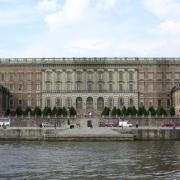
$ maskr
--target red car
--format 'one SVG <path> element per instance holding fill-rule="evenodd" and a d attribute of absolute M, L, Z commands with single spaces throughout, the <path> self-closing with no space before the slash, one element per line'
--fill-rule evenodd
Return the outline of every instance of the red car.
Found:
<path fill-rule="evenodd" d="M 172 127 L 176 125 L 175 123 L 169 122 L 168 122 L 161 123 L 161 126 L 164 127 Z"/>

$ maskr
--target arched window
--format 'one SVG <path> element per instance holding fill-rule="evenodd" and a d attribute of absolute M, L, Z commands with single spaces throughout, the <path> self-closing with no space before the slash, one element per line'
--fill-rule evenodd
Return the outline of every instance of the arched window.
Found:
<path fill-rule="evenodd" d="M 66 107 L 71 107 L 72 105 L 72 101 L 71 97 L 67 97 L 66 100 Z"/>
<path fill-rule="evenodd" d="M 133 98 L 129 98 L 129 107 L 135 106 L 134 105 L 134 103 Z"/>
<path fill-rule="evenodd" d="M 82 109 L 83 105 L 83 101 L 81 97 L 77 97 L 76 100 L 76 109 Z"/>
<path fill-rule="evenodd" d="M 56 98 L 56 104 L 55 105 L 57 108 L 62 107 L 62 103 L 61 98 Z"/>
<path fill-rule="evenodd" d="M 51 107 L 51 100 L 52 99 L 48 98 L 46 100 L 46 107 Z"/>
<path fill-rule="evenodd" d="M 118 107 L 121 108 L 124 106 L 124 100 L 121 96 L 118 100 Z"/>
<path fill-rule="evenodd" d="M 92 97 L 88 97 L 86 103 L 86 108 L 88 109 L 92 109 L 93 107 L 93 98 Z"/>
<path fill-rule="evenodd" d="M 104 98 L 103 97 L 99 97 L 97 100 L 97 108 L 98 110 L 102 110 L 104 107 Z"/>
<path fill-rule="evenodd" d="M 108 101 L 108 105 L 110 109 L 112 109 L 114 105 L 114 102 L 112 97 L 109 97 Z"/>

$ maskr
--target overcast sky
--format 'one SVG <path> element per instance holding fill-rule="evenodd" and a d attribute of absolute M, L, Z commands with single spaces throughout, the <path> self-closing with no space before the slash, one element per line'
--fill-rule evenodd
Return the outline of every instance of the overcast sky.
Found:
<path fill-rule="evenodd" d="M 0 57 L 96 57 L 147 57 L 180 57 L 180 0 L 0 0 Z"/>

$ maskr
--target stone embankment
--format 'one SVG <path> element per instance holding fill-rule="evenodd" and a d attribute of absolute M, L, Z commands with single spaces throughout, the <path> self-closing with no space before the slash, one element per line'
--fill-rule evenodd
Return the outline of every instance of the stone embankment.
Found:
<path fill-rule="evenodd" d="M 180 129 L 166 128 L 136 128 L 138 129 L 132 128 L 128 128 L 124 129 L 118 128 L 100 128 L 96 127 L 98 128 L 76 128 L 72 129 L 66 128 L 56 128 L 58 129 L 52 128 L 14 128 L 0 129 L 0 140 L 45 140 L 70 141 L 111 141 L 132 140 L 180 140 Z"/>

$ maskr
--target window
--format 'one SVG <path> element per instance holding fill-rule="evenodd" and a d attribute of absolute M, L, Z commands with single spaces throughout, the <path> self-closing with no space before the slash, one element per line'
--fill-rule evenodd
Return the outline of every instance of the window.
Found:
<path fill-rule="evenodd" d="M 109 108 L 112 109 L 114 105 L 113 98 L 111 97 L 110 96 L 108 100 L 109 106 Z"/>
<path fill-rule="evenodd" d="M 61 72 L 58 71 L 56 74 L 56 79 L 57 81 L 61 81 Z"/>
<path fill-rule="evenodd" d="M 175 73 L 175 79 L 178 80 L 179 78 L 179 73 Z"/>
<path fill-rule="evenodd" d="M 99 88 L 98 86 L 100 92 L 104 91 L 103 90 L 103 84 L 101 83 L 98 84 Z"/>
<path fill-rule="evenodd" d="M 162 73 L 157 73 L 157 80 L 162 80 Z"/>
<path fill-rule="evenodd" d="M 56 106 L 57 108 L 61 107 L 61 100 L 62 99 L 58 98 L 56 100 Z"/>
<path fill-rule="evenodd" d="M 162 91 L 162 84 L 157 84 L 157 91 L 160 92 Z"/>
<path fill-rule="evenodd" d="M 87 85 L 87 89 L 88 91 L 92 91 L 92 83 L 88 83 Z"/>
<path fill-rule="evenodd" d="M 158 99 L 158 106 L 161 106 L 161 101 L 162 100 Z"/>
<path fill-rule="evenodd" d="M 139 89 L 142 93 L 144 90 L 144 83 L 140 83 L 139 85 Z"/>
<path fill-rule="evenodd" d="M 59 83 L 56 84 L 56 89 L 57 91 L 61 90 L 61 84 Z"/>
<path fill-rule="evenodd" d="M 9 85 L 10 91 L 14 91 L 14 84 L 12 83 Z"/>
<path fill-rule="evenodd" d="M 71 81 L 71 72 L 67 72 L 67 81 Z"/>
<path fill-rule="evenodd" d="M 46 105 L 47 107 L 51 107 L 51 100 L 52 99 L 48 98 L 46 100 Z"/>
<path fill-rule="evenodd" d="M 133 84 L 129 84 L 129 91 L 133 91 Z"/>
<path fill-rule="evenodd" d="M 121 96 L 118 100 L 118 107 L 121 108 L 124 106 L 124 100 Z"/>
<path fill-rule="evenodd" d="M 10 99 L 10 108 L 13 108 L 14 106 L 14 100 L 12 99 Z"/>
<path fill-rule="evenodd" d="M 9 73 L 9 80 L 12 81 L 14 80 L 14 73 Z"/>
<path fill-rule="evenodd" d="M 30 73 L 32 72 L 28 73 L 28 80 L 32 80 L 32 73 Z"/>
<path fill-rule="evenodd" d="M 50 83 L 46 83 L 46 91 L 50 91 L 51 89 L 51 84 Z"/>
<path fill-rule="evenodd" d="M 36 106 L 41 107 L 41 96 L 42 95 L 38 94 L 36 96 Z"/>
<path fill-rule="evenodd" d="M 153 80 L 153 73 L 148 73 L 148 80 Z"/>
<path fill-rule="evenodd" d="M 28 91 L 32 91 L 32 83 L 29 83 L 28 86 Z"/>
<path fill-rule="evenodd" d="M 71 83 L 67 83 L 67 91 L 71 91 Z"/>
<path fill-rule="evenodd" d="M 79 82 L 77 82 L 77 89 L 78 91 L 81 90 L 81 83 Z"/>
<path fill-rule="evenodd" d="M 22 100 L 20 98 L 18 101 L 18 105 L 21 106 L 22 104 Z"/>
<path fill-rule="evenodd" d="M 72 99 L 69 97 L 67 97 L 66 100 L 66 107 L 71 107 L 72 105 Z"/>
<path fill-rule="evenodd" d="M 21 91 L 23 90 L 23 84 L 19 84 L 18 86 L 18 90 Z"/>
<path fill-rule="evenodd" d="M 150 99 L 148 101 L 148 107 L 152 107 L 153 105 L 153 101 L 154 100 Z"/>
<path fill-rule="evenodd" d="M 98 80 L 101 81 L 103 80 L 103 73 L 102 72 L 98 72 Z"/>
<path fill-rule="evenodd" d="M 102 110 L 104 107 L 104 101 L 103 97 L 99 97 L 97 100 L 97 108 L 98 110 Z"/>
<path fill-rule="evenodd" d="M 51 81 L 51 72 L 47 71 L 49 72 L 46 72 L 46 81 Z"/>
<path fill-rule="evenodd" d="M 153 92 L 153 84 L 148 84 L 147 89 L 148 92 Z"/>
<path fill-rule="evenodd" d="M 120 71 L 119 74 L 119 81 L 123 81 L 123 71 Z"/>
<path fill-rule="evenodd" d="M 113 81 L 113 72 L 111 70 L 109 73 L 109 81 Z"/>
<path fill-rule="evenodd" d="M 133 98 L 130 98 L 129 101 L 129 107 L 132 107 L 134 104 Z"/>
<path fill-rule="evenodd" d="M 92 72 L 88 72 L 88 80 L 91 81 L 92 79 Z"/>
<path fill-rule="evenodd" d="M 18 77 L 19 81 L 23 81 L 24 77 L 24 73 L 23 72 L 19 72 Z"/>
<path fill-rule="evenodd" d="M 119 91 L 123 91 L 123 84 L 119 84 Z"/>
<path fill-rule="evenodd" d="M 36 80 L 41 80 L 41 73 L 36 73 Z"/>
<path fill-rule="evenodd" d="M 113 90 L 113 84 L 109 84 L 109 91 L 112 92 Z"/>
<path fill-rule="evenodd" d="M 0 73 L 0 81 L 4 81 L 4 74 L 2 73 Z"/>
<path fill-rule="evenodd" d="M 129 81 L 133 81 L 133 77 L 134 73 L 133 72 L 129 72 Z"/>
<path fill-rule="evenodd" d="M 171 73 L 166 73 L 166 79 L 170 80 L 171 78 Z"/>
<path fill-rule="evenodd" d="M 32 105 L 31 95 L 29 95 L 27 102 L 27 106 L 29 107 L 33 106 Z"/>
<path fill-rule="evenodd" d="M 37 83 L 36 86 L 36 91 L 40 91 L 41 87 L 39 83 Z"/>
<path fill-rule="evenodd" d="M 139 75 L 139 79 L 142 80 L 144 80 L 144 73 L 142 71 Z"/>
<path fill-rule="evenodd" d="M 77 74 L 77 81 L 82 81 L 82 72 L 78 71 Z"/>

